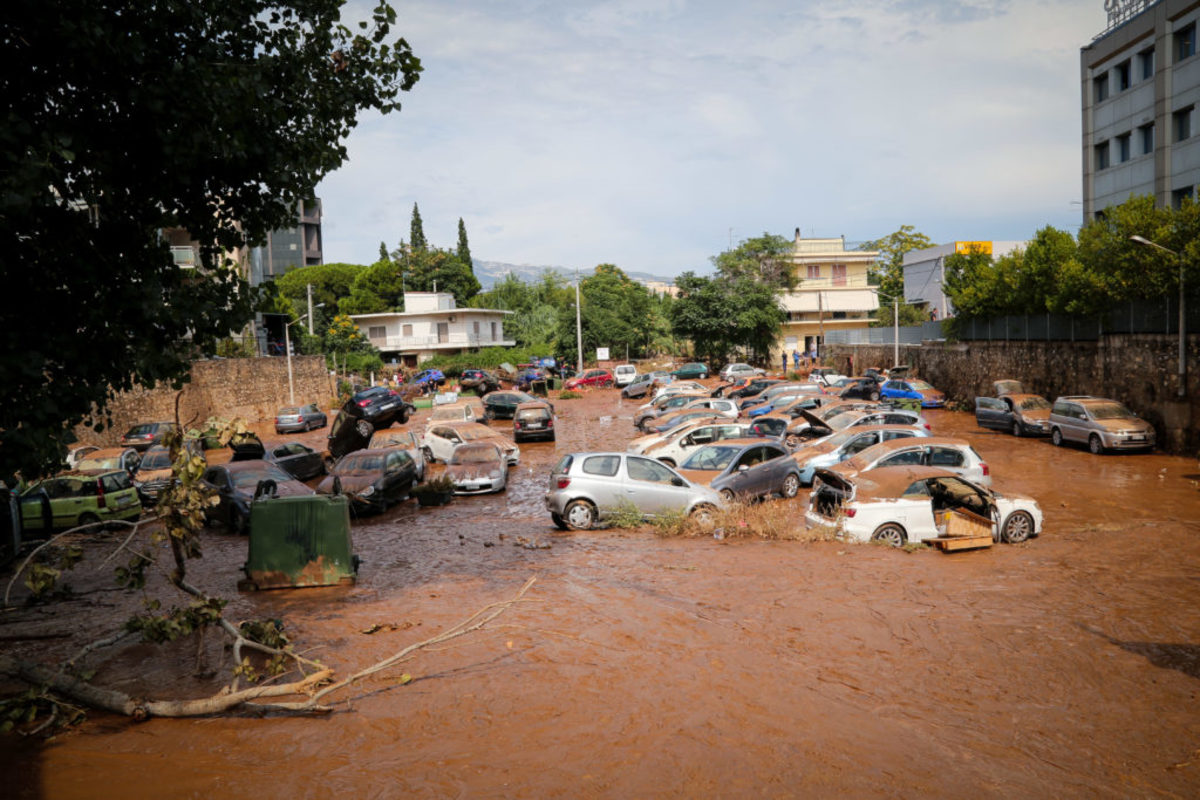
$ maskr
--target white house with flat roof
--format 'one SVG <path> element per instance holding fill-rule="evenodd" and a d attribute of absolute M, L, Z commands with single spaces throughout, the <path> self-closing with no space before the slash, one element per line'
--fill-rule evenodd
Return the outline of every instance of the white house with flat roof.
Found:
<path fill-rule="evenodd" d="M 406 292 L 404 296 L 405 311 L 352 315 L 351 319 L 373 346 L 379 349 L 384 360 L 389 361 L 394 358 L 408 366 L 412 367 L 437 355 L 494 346 L 513 347 L 517 342 L 505 337 L 502 320 L 512 311 L 476 308 L 458 308 L 452 293 Z"/>

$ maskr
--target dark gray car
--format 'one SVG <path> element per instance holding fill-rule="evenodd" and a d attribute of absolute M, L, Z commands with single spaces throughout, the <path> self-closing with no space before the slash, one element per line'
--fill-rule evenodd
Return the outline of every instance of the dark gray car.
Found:
<path fill-rule="evenodd" d="M 689 480 L 706 485 L 718 492 L 728 501 L 735 499 L 746 500 L 762 498 L 774 494 L 787 498 L 795 497 L 800 487 L 800 478 L 798 466 L 781 443 L 755 438 L 726 441 L 705 446 L 687 459 L 680 467 L 680 473 Z"/>

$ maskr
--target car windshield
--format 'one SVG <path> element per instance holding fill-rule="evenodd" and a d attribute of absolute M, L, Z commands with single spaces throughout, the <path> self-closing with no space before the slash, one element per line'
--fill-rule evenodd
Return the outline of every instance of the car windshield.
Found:
<path fill-rule="evenodd" d="M 121 455 L 112 456 L 97 458 L 90 457 L 77 462 L 76 469 L 82 471 L 105 470 L 115 470 L 121 468 Z"/>
<path fill-rule="evenodd" d="M 296 407 L 286 407 L 288 408 L 283 408 L 278 412 L 278 416 L 291 416 L 296 415 L 300 413 L 300 409 Z"/>
<path fill-rule="evenodd" d="M 382 469 L 384 460 L 382 455 L 378 454 L 351 455 L 344 458 L 337 466 L 335 470 L 336 474 L 364 474 L 378 472 Z"/>
<path fill-rule="evenodd" d="M 154 429 L 153 424 L 143 424 L 132 427 L 128 432 L 126 436 L 133 436 L 149 434 L 153 433 Z"/>
<path fill-rule="evenodd" d="M 850 414 L 840 414 L 825 420 L 827 426 L 836 431 L 840 431 L 850 426 L 863 417 L 862 415 Z"/>
<path fill-rule="evenodd" d="M 840 446 L 856 436 L 860 435 L 861 431 L 853 430 L 844 430 L 840 432 L 832 435 L 823 441 L 834 446 Z"/>
<path fill-rule="evenodd" d="M 259 481 L 267 479 L 273 480 L 277 483 L 291 481 L 292 477 L 271 465 L 264 464 L 261 468 L 236 470 L 231 472 L 231 477 L 235 487 L 241 489 L 256 487 Z"/>
<path fill-rule="evenodd" d="M 171 461 L 169 451 L 165 449 L 160 450 L 154 449 L 146 454 L 139 464 L 139 468 L 143 470 L 154 470 L 167 468 L 171 466 Z"/>
<path fill-rule="evenodd" d="M 911 387 L 917 391 L 935 391 L 934 387 L 927 383 L 921 380 L 910 379 L 908 382 Z"/>
<path fill-rule="evenodd" d="M 1041 397 L 1032 397 L 1022 400 L 1019 406 L 1020 410 L 1040 410 L 1050 408 L 1050 403 L 1045 399 Z"/>
<path fill-rule="evenodd" d="M 457 447 L 452 454 L 449 464 L 464 464 L 487 463 L 498 461 L 499 456 L 494 446 L 485 444 L 465 445 Z"/>
<path fill-rule="evenodd" d="M 1121 404 L 1115 403 L 1096 404 L 1088 406 L 1088 410 L 1094 419 L 1114 419 L 1135 417 L 1135 415 Z"/>
<path fill-rule="evenodd" d="M 695 470 L 723 470 L 735 459 L 742 450 L 741 446 L 709 445 L 698 451 L 683 463 L 682 469 Z"/>

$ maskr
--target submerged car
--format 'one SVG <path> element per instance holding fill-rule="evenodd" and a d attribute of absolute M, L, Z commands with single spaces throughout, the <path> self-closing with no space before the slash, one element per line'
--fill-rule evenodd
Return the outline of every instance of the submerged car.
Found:
<path fill-rule="evenodd" d="M 21 517 L 21 526 L 25 531 L 63 529 L 112 520 L 134 521 L 141 515 L 142 509 L 138 494 L 127 472 L 121 469 L 90 473 L 67 473 L 33 483 L 21 493 L 18 499 Z"/>
<path fill-rule="evenodd" d="M 208 467 L 201 478 L 215 493 L 218 502 L 205 510 L 206 522 L 219 522 L 235 533 L 244 534 L 249 533 L 250 507 L 258 495 L 263 494 L 278 496 L 300 496 L 313 495 L 314 491 L 273 464 L 258 460 L 246 460 Z"/>
<path fill-rule="evenodd" d="M 924 381 L 912 378 L 889 379 L 880 386 L 881 397 L 888 400 L 918 400 L 922 408 L 945 407 L 945 397 L 943 393 Z"/>
<path fill-rule="evenodd" d="M 693 483 L 662 463 L 647 457 L 615 452 L 571 453 L 562 457 L 551 471 L 545 503 L 555 525 L 562 529 L 591 529 L 613 514 L 632 508 L 645 519 L 673 513 L 702 517 L 710 514 L 724 502 L 718 493 L 707 487 Z"/>
<path fill-rule="evenodd" d="M 728 501 L 736 499 L 745 501 L 775 494 L 785 498 L 793 498 L 799 490 L 800 478 L 797 466 L 781 443 L 766 441 L 760 438 L 731 439 L 702 447 L 686 459 L 679 468 L 680 474 L 692 481 L 708 486 L 717 491 Z"/>
<path fill-rule="evenodd" d="M 990 487 L 992 482 L 990 468 L 976 450 L 966 440 L 947 437 L 917 437 L 913 438 L 893 438 L 874 445 L 829 468 L 839 475 L 853 475 L 874 469 L 895 466 L 928 466 L 941 468 L 962 476 L 982 486 Z"/>
<path fill-rule="evenodd" d="M 1048 419 L 1052 444 L 1060 446 L 1067 442 L 1086 444 L 1094 455 L 1110 450 L 1153 449 L 1156 439 L 1156 431 L 1152 425 L 1139 417 L 1116 400 L 1089 396 L 1062 396 L 1055 400 Z"/>
<path fill-rule="evenodd" d="M 556 437 L 554 412 L 552 406 L 542 401 L 523 402 L 518 406 L 513 417 L 513 436 L 514 442 L 527 441 L 533 439 L 554 441 Z"/>
<path fill-rule="evenodd" d="M 328 423 L 327 416 L 315 402 L 304 406 L 292 406 L 281 408 L 276 414 L 274 421 L 276 433 L 295 432 L 302 432 L 314 429 L 324 428 Z"/>
<path fill-rule="evenodd" d="M 338 411 L 335 416 L 327 437 L 327 448 L 332 460 L 339 459 L 348 453 L 366 448 L 376 430 L 369 421 Z"/>
<path fill-rule="evenodd" d="M 459 495 L 479 494 L 503 491 L 506 487 L 508 470 L 505 456 L 494 442 L 481 441 L 461 444 L 455 448 L 448 462 L 443 476 L 453 482 L 453 493 Z"/>
<path fill-rule="evenodd" d="M 351 512 L 357 515 L 363 515 L 383 512 L 389 507 L 407 498 L 417 479 L 416 464 L 406 451 L 398 448 L 357 451 L 342 458 L 326 478 L 318 484 L 317 493 L 330 495 L 343 494 L 349 498 Z"/>
<path fill-rule="evenodd" d="M 999 494 L 944 469 L 921 466 L 897 466 L 877 469 L 851 476 L 824 469 L 817 472 L 806 516 L 808 526 L 833 526 L 843 538 L 856 541 L 876 541 L 896 547 L 940 537 L 946 533 L 952 515 L 958 515 L 971 525 L 991 533 L 993 540 L 1011 543 L 1023 542 L 1042 531 L 1043 514 L 1036 500 L 1025 496 Z"/>
<path fill-rule="evenodd" d="M 473 390 L 477 394 L 482 396 L 499 389 L 501 385 L 498 377 L 487 371 L 479 369 L 465 369 L 460 373 L 459 386 L 464 390 Z"/>
<path fill-rule="evenodd" d="M 480 423 L 466 423 L 460 422 L 439 424 L 429 427 L 422 439 L 422 448 L 426 462 L 440 461 L 447 464 L 456 447 L 466 442 L 487 441 L 495 443 L 503 451 L 510 466 L 519 463 L 520 453 L 519 447 L 495 430 Z"/>

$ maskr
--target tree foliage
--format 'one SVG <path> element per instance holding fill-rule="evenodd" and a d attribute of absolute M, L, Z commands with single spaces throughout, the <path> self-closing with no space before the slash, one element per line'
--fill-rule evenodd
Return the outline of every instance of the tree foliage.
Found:
<path fill-rule="evenodd" d="M 410 224 L 410 235 L 409 240 L 411 249 L 413 253 L 419 253 L 425 251 L 429 246 L 424 233 L 422 220 L 417 203 L 414 202 Z"/>
<path fill-rule="evenodd" d="M 465 307 L 480 290 L 481 286 L 469 265 L 462 262 L 453 252 L 439 248 L 421 250 L 414 249 L 410 257 L 401 260 L 401 264 L 406 267 L 406 279 L 408 291 L 453 293 L 457 305 Z"/>
<path fill-rule="evenodd" d="M 890 302 L 892 298 L 904 299 L 903 258 L 909 252 L 931 247 L 936 244 L 924 234 L 916 231 L 913 225 L 902 225 L 898 230 L 879 239 L 863 242 L 858 249 L 866 251 L 878 251 L 880 256 L 877 262 L 869 271 L 869 282 L 880 287 L 881 301 L 885 299 Z"/>
<path fill-rule="evenodd" d="M 598 347 L 608 347 L 614 357 L 623 358 L 627 349 L 631 357 L 641 357 L 654 337 L 654 308 L 650 294 L 643 285 L 629 278 L 622 270 L 611 264 L 599 264 L 591 275 L 580 282 L 580 330 L 585 359 Z M 576 316 L 573 302 L 558 309 L 557 348 L 559 353 L 575 353 L 577 349 Z"/>
<path fill-rule="evenodd" d="M 275 284 L 281 296 L 294 301 L 307 301 L 307 286 L 311 284 L 313 288 L 313 304 L 324 303 L 328 309 L 336 309 L 340 300 L 350 295 L 355 280 L 368 268 L 362 265 L 345 263 L 330 263 L 321 265 L 308 266 L 294 269 L 275 279 Z"/>
<path fill-rule="evenodd" d="M 458 221 L 458 240 L 455 254 L 460 262 L 466 266 L 473 273 L 473 259 L 470 250 L 466 229 L 463 219 L 460 217 Z"/>
<path fill-rule="evenodd" d="M 790 258 L 793 251 L 793 242 L 781 236 L 765 233 L 761 236 L 744 240 L 735 248 L 725 251 L 711 259 L 719 275 L 732 280 L 749 279 L 766 285 L 778 290 L 794 288 L 797 283 L 794 266 Z"/>
<path fill-rule="evenodd" d="M 469 303 L 475 307 L 513 311 L 503 322 L 505 333 L 516 342 L 518 347 L 527 348 L 542 354 L 556 348 L 558 340 L 559 310 L 574 302 L 574 290 L 556 273 L 546 269 L 538 282 L 527 283 L 510 274 L 487 291 L 476 295 Z"/>
<path fill-rule="evenodd" d="M 397 110 L 399 94 L 414 85 L 422 68 L 405 41 L 391 34 L 396 12 L 382 1 L 357 33 L 339 24 L 340 3 L 327 0 L 195 0 L 191 2 L 130 4 L 113 0 L 16 0 L 8 6 L 3 38 L 9 59 L 2 78 L 5 100 L 0 133 L 0 246 L 7 280 L 0 376 L 7 398 L 0 415 L 0 474 L 38 475 L 59 463 L 71 430 L 117 391 L 186 379 L 191 359 L 252 319 L 255 297 L 225 253 L 248 243 L 262 243 L 268 231 L 293 223 L 297 201 L 310 197 L 319 180 L 346 160 L 344 141 L 362 109 Z M 176 267 L 160 230 L 184 227 L 200 245 L 201 270 Z"/>
<path fill-rule="evenodd" d="M 671 329 L 677 338 L 690 340 L 696 357 L 714 368 L 731 360 L 736 351 L 746 351 L 764 359 L 778 339 L 781 326 L 788 316 L 779 303 L 776 291 L 772 286 L 749 276 L 733 278 L 722 276 L 710 278 L 686 272 L 675 281 L 679 292 L 669 310 Z"/>
<path fill-rule="evenodd" d="M 337 309 L 343 314 L 364 314 L 404 310 L 403 293 L 406 288 L 401 263 L 388 259 L 376 262 L 358 273 L 350 287 L 349 293 L 338 300 Z"/>

